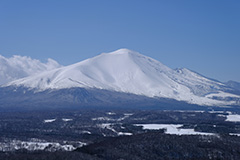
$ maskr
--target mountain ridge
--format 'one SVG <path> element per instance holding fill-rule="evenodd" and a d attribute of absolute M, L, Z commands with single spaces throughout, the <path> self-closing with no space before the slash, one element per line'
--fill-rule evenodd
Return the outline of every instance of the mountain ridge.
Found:
<path fill-rule="evenodd" d="M 40 74 L 28 77 L 11 82 L 3 86 L 4 87 L 14 86 L 17 87 L 24 87 L 35 92 L 42 92 L 46 90 L 58 90 L 63 89 L 78 88 L 107 90 L 115 92 L 127 93 L 145 96 L 152 98 L 156 97 L 161 98 L 168 98 L 180 101 L 184 101 L 193 104 L 211 106 L 216 105 L 218 106 L 233 105 L 239 104 L 240 96 L 228 91 L 233 90 L 223 83 L 205 77 L 186 68 L 174 70 L 164 65 L 160 62 L 137 52 L 126 49 L 120 49 L 116 51 L 108 53 L 104 53 L 77 63 L 41 73 Z"/>

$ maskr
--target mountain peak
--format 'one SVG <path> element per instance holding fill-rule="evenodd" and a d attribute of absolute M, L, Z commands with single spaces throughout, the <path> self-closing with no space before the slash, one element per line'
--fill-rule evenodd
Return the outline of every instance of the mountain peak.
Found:
<path fill-rule="evenodd" d="M 115 51 L 108 53 L 109 54 L 140 54 L 137 52 L 126 48 L 123 48 L 119 49 Z"/>
<path fill-rule="evenodd" d="M 51 89 L 84 88 L 91 88 L 108 90 L 116 92 L 121 92 L 147 96 L 148 97 L 154 97 L 169 98 L 184 101 L 195 104 L 208 105 L 222 105 L 227 103 L 225 102 L 206 97 L 206 95 L 216 97 L 215 95 L 211 95 L 211 93 L 218 93 L 222 89 L 223 84 L 209 79 L 202 76 L 185 68 L 176 70 L 175 71 L 158 61 L 134 51 L 124 48 L 109 53 L 105 53 L 78 63 L 42 73 L 37 75 L 32 76 L 9 83 L 4 86 L 21 86 L 39 91 Z M 230 94 L 224 94 L 227 96 Z"/>

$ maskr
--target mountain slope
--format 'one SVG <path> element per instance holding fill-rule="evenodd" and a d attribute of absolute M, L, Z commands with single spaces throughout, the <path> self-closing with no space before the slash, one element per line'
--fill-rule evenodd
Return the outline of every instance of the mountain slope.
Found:
<path fill-rule="evenodd" d="M 239 82 L 231 81 L 227 81 L 229 82 L 224 83 L 230 87 L 235 89 L 236 90 L 240 91 L 240 83 Z"/>
<path fill-rule="evenodd" d="M 122 49 L 109 53 L 103 53 L 97 56 L 75 64 L 68 66 L 56 69 L 36 75 L 11 82 L 4 86 L 25 87 L 36 92 L 41 92 L 47 90 L 57 90 L 78 87 L 87 89 L 90 88 L 102 89 L 117 92 L 128 93 L 150 97 L 167 98 L 183 101 L 194 104 L 205 105 L 226 105 L 237 104 L 236 99 L 240 99 L 240 96 L 227 93 L 224 91 L 229 88 L 224 84 L 217 81 L 211 80 L 187 69 L 181 69 L 173 70 L 153 59 L 130 50 L 126 49 Z M 234 97 L 234 99 L 226 99 L 226 97 Z M 221 98 L 217 98 L 219 94 Z"/>
<path fill-rule="evenodd" d="M 43 63 L 38 60 L 27 57 L 18 56 L 16 55 L 10 58 L 7 58 L 0 55 L 0 85 L 4 84 L 11 81 L 39 73 L 45 71 L 57 68 L 58 68 L 62 65 L 60 65 L 55 61 L 51 59 L 48 59 L 47 63 Z"/>

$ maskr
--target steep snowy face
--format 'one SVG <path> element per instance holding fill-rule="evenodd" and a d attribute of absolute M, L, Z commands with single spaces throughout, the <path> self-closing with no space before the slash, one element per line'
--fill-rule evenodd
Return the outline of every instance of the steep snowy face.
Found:
<path fill-rule="evenodd" d="M 210 80 L 198 74 L 186 69 L 173 70 L 159 62 L 151 58 L 127 49 L 121 49 L 110 53 L 103 53 L 97 56 L 75 64 L 57 69 L 37 75 L 18 80 L 7 84 L 7 86 L 13 85 L 26 87 L 41 91 L 48 89 L 59 89 L 75 87 L 105 89 L 113 91 L 129 93 L 148 96 L 149 97 L 158 97 L 173 98 L 173 99 L 186 101 L 190 103 L 205 105 L 224 105 L 225 102 L 214 100 L 211 98 L 206 97 L 207 94 L 218 91 L 224 84 Z"/>
<path fill-rule="evenodd" d="M 203 96 L 209 93 L 210 92 L 216 92 L 220 90 L 221 89 L 226 87 L 226 85 L 220 82 L 213 80 L 211 80 L 195 72 L 189 70 L 185 68 L 180 68 L 182 69 L 175 69 L 175 73 L 172 78 L 177 82 L 188 87 L 195 95 Z"/>
<path fill-rule="evenodd" d="M 103 89 L 107 89 L 117 91 L 133 93 L 142 95 L 167 97 L 172 94 L 172 88 L 180 87 L 166 75 L 168 73 L 173 71 L 159 62 L 155 60 L 148 57 L 142 55 L 136 52 L 125 49 L 121 49 L 114 52 L 108 53 L 103 53 L 93 58 L 65 67 L 41 74 L 32 77 L 19 80 L 9 84 L 10 85 L 22 85 L 26 87 L 35 88 L 39 90 L 52 89 L 56 89 L 76 87 L 91 87 Z"/>
<path fill-rule="evenodd" d="M 0 85 L 4 84 L 11 81 L 25 77 L 32 75 L 37 74 L 44 71 L 51 70 L 62 66 L 57 63 L 57 62 L 51 59 L 48 59 L 47 63 L 43 63 L 38 60 L 27 57 L 18 56 L 16 55 L 10 58 L 7 58 L 0 55 Z"/>

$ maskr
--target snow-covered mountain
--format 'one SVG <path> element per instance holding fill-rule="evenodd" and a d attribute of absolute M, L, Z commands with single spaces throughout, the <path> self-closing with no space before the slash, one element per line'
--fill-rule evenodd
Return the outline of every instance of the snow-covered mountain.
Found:
<path fill-rule="evenodd" d="M 225 83 L 226 85 L 235 89 L 239 91 L 240 91 L 240 83 L 238 82 L 233 81 L 229 81 Z"/>
<path fill-rule="evenodd" d="M 3 87 L 21 87 L 28 88 L 28 90 L 34 90 L 34 92 L 43 92 L 49 90 L 56 90 L 76 88 L 93 89 L 107 90 L 109 91 L 121 93 L 127 93 L 154 98 L 168 98 L 180 101 L 184 101 L 193 104 L 212 106 L 239 105 L 240 96 L 235 94 L 229 93 L 232 89 L 220 82 L 206 78 L 197 73 L 184 68 L 174 70 L 151 58 L 140 54 L 140 53 L 126 49 L 120 49 L 110 53 L 103 53 L 97 56 L 72 65 L 67 66 L 48 71 L 8 83 Z"/>
<path fill-rule="evenodd" d="M 55 60 L 50 59 L 45 63 L 40 62 L 40 61 L 35 59 L 31 59 L 30 57 L 14 55 L 13 57 L 7 58 L 0 55 L 0 85 L 4 84 L 11 81 L 25 77 L 36 74 L 38 74 L 41 72 L 45 71 L 50 70 L 61 67 L 60 63 L 59 65 Z"/>

